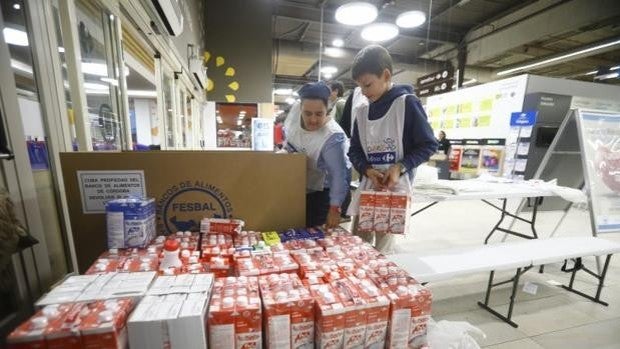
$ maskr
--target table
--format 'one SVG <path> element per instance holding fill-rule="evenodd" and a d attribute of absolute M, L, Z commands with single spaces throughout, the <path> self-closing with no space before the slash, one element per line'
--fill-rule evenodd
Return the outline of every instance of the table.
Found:
<path fill-rule="evenodd" d="M 501 182 L 492 182 L 480 180 L 467 180 L 459 181 L 439 180 L 435 182 L 416 184 L 412 194 L 414 203 L 431 202 L 410 215 L 414 216 L 442 201 L 471 200 L 480 200 L 501 212 L 498 222 L 484 240 L 485 245 L 496 231 L 527 239 L 537 239 L 538 235 L 535 226 L 538 208 L 544 197 L 559 196 L 548 183 L 537 181 Z M 527 219 L 518 216 L 518 212 L 512 213 L 506 209 L 508 199 L 516 199 L 528 199 L 533 209 L 531 219 Z M 510 217 L 530 225 L 531 233 L 527 234 L 500 227 L 506 217 Z M 454 189 L 456 193 L 441 192 L 441 188 Z M 501 200 L 503 205 L 499 206 L 489 201 L 495 199 Z"/>

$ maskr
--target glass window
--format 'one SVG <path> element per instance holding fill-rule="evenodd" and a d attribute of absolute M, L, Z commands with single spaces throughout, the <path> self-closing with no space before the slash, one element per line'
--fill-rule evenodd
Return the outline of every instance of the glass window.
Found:
<path fill-rule="evenodd" d="M 165 131 L 166 145 L 168 149 L 175 149 L 174 125 L 173 121 L 174 117 L 173 101 L 172 94 L 174 88 L 173 81 L 170 75 L 164 73 L 163 78 L 163 92 L 164 106 L 163 104 L 165 119 Z"/>
<path fill-rule="evenodd" d="M 81 59 L 81 68 L 83 75 L 85 92 L 87 101 L 88 117 L 90 124 L 93 150 L 120 150 L 122 137 L 120 113 L 119 67 L 113 53 L 114 40 L 119 40 L 115 34 L 115 22 L 119 20 L 106 10 L 100 7 L 96 1 L 78 0 L 76 4 L 76 12 Z"/>
<path fill-rule="evenodd" d="M 216 103 L 217 137 L 217 141 L 218 147 L 251 148 L 251 119 L 257 117 L 258 108 L 256 104 L 224 103 Z"/>

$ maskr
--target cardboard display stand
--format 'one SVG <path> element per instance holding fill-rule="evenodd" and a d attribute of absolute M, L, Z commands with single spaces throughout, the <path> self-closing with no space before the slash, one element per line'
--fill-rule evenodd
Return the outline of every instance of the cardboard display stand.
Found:
<path fill-rule="evenodd" d="M 157 206 L 157 232 L 166 234 L 188 230 L 198 230 L 200 219 L 207 217 L 233 217 L 247 221 L 247 230 L 274 230 L 305 226 L 306 157 L 298 154 L 279 154 L 247 151 L 181 152 L 61 153 L 61 162 L 73 235 L 79 268 L 81 273 L 107 248 L 106 237 L 105 212 L 93 211 L 89 208 L 101 206 L 96 202 L 131 195 L 144 189 L 147 196 L 155 198 Z"/>

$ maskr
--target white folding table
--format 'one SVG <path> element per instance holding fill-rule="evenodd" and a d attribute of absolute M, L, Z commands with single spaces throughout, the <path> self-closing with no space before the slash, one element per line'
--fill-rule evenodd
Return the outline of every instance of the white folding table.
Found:
<path fill-rule="evenodd" d="M 557 196 L 558 195 L 547 187 L 539 183 L 529 182 L 500 183 L 475 180 L 454 181 L 441 180 L 437 180 L 436 184 L 453 187 L 458 190 L 456 194 L 447 193 L 434 190 L 414 188 L 412 195 L 413 203 L 422 203 L 431 202 L 422 208 L 412 213 L 412 217 L 431 207 L 443 201 L 480 200 L 501 212 L 499 220 L 485 239 L 483 243 L 487 244 L 492 235 L 497 231 L 527 239 L 536 239 L 538 236 L 535 226 L 538 207 L 542 202 L 543 197 Z M 526 219 L 508 211 L 506 208 L 508 199 L 516 199 L 531 199 L 532 213 L 531 219 Z M 510 217 L 528 224 L 531 228 L 531 235 L 500 227 L 506 217 Z M 498 199 L 502 200 L 502 205 L 498 206 L 488 200 Z"/>

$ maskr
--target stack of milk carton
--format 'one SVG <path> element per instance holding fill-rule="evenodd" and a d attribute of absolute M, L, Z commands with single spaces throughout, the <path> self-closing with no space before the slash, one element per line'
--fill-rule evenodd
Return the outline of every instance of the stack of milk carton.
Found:
<path fill-rule="evenodd" d="M 111 200 L 106 203 L 106 218 L 107 228 L 108 248 L 123 248 L 144 247 L 150 243 L 156 235 L 156 207 L 154 198 L 127 198 Z"/>
<path fill-rule="evenodd" d="M 358 232 L 372 232 L 398 234 L 402 234 L 406 233 L 407 215 L 409 200 L 407 193 L 401 192 L 373 191 L 362 191 L 360 195 L 359 220 L 358 227 Z"/>

